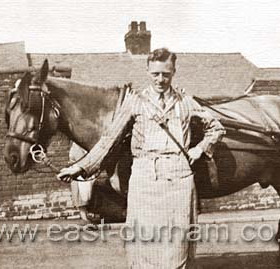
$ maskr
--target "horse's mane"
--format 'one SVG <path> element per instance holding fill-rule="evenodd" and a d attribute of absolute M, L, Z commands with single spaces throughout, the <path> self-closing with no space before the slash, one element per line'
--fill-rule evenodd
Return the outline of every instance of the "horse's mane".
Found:
<path fill-rule="evenodd" d="M 83 82 L 65 78 L 49 77 L 48 76 L 47 83 L 48 84 L 56 88 L 60 88 L 69 90 L 71 92 L 77 92 L 80 94 L 90 94 L 94 92 L 92 91 L 105 92 L 109 92 L 116 91 L 118 92 L 120 88 L 117 86 L 113 86 L 108 88 L 96 86 L 95 85 L 87 84 L 83 83 Z"/>
<path fill-rule="evenodd" d="M 10 103 L 11 99 L 11 95 L 10 93 L 6 93 L 5 96 L 4 115 L 5 113 L 5 122 L 7 126 L 8 129 L 9 127 L 9 119 L 10 117 L 8 111 L 8 107 Z"/>
<path fill-rule="evenodd" d="M 51 93 L 51 98 L 59 105 L 61 114 L 66 116 L 67 120 L 73 121 L 72 125 L 77 125 L 79 122 L 85 125 L 87 124 L 97 129 L 101 128 L 100 124 L 94 125 L 96 121 L 98 122 L 103 120 L 102 117 L 108 117 L 110 120 L 118 100 L 121 89 L 117 86 L 108 88 L 100 87 L 82 83 L 83 82 L 62 78 L 49 77 L 46 82 L 48 88 Z M 84 121 L 81 121 L 82 117 Z"/>

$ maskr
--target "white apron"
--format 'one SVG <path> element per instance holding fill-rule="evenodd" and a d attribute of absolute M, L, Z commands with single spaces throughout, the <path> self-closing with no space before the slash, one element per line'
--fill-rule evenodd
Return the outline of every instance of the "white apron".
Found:
<path fill-rule="evenodd" d="M 178 153 L 178 148 L 162 129 L 151 119 L 146 118 L 148 128 L 145 129 L 145 143 L 143 149 L 144 152 L 143 157 L 133 159 L 132 174 L 129 182 L 128 201 L 127 218 L 126 222 L 127 228 L 127 240 L 132 239 L 132 229 L 135 236 L 135 242 L 126 242 L 126 246 L 129 268 L 141 268 L 146 269 L 158 268 L 162 269 L 185 268 L 190 264 L 190 259 L 194 257 L 194 244 L 186 240 L 181 240 L 186 233 L 190 223 L 196 223 L 196 195 L 193 175 L 187 160 L 183 155 Z M 169 128 L 179 141 L 183 142 L 183 136 L 180 118 L 178 117 L 169 118 Z M 170 231 L 173 231 L 171 238 L 173 242 L 170 242 Z M 153 153 L 156 152 L 163 152 L 165 150 L 165 154 Z"/>

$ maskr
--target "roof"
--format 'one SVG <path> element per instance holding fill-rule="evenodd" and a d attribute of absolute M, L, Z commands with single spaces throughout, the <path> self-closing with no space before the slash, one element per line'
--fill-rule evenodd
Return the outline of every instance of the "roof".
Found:
<path fill-rule="evenodd" d="M 279 80 L 280 78 L 280 68 L 259 68 L 258 73 L 256 77 L 257 80 Z"/>
<path fill-rule="evenodd" d="M 279 95 L 280 93 L 280 78 L 279 78 L 275 80 L 257 79 L 251 91 L 252 93 L 263 94 L 272 94 Z"/>
<path fill-rule="evenodd" d="M 244 91 L 252 82 L 258 69 L 258 68 L 246 59 L 239 53 L 211 54 L 197 53 L 192 53 L 188 54 L 178 54 L 177 79 L 179 86 L 184 87 L 193 95 L 212 97 L 221 95 L 236 96 L 242 95 Z"/>
<path fill-rule="evenodd" d="M 205 96 L 210 97 L 222 95 L 237 96 L 243 94 L 245 89 L 251 84 L 253 79 L 259 74 L 259 68 L 246 59 L 239 53 L 177 53 L 177 71 L 173 80 L 173 84 L 186 89 L 192 95 Z M 132 55 L 129 53 L 93 53 L 89 54 L 31 54 L 33 66 L 39 67 L 45 58 L 49 59 L 51 65 L 68 65 L 72 67 L 72 78 L 76 80 L 83 81 L 98 86 L 109 87 L 117 85 L 121 86 L 132 81 L 134 87 L 144 87 L 148 85 L 148 79 L 146 71 L 146 63 L 147 55 Z"/>
<path fill-rule="evenodd" d="M 146 61 L 147 55 L 133 55 L 129 53 L 108 53 L 52 54 L 30 54 L 26 55 L 25 50 L 24 42 L 15 42 L 11 43 L 0 44 L 0 70 L 25 69 L 28 65 L 28 60 L 35 68 L 39 68 L 47 57 L 51 66 L 72 68 L 72 79 L 98 86 L 106 87 L 119 86 L 132 82 L 134 87 L 141 88 L 148 85 L 148 77 L 146 71 Z M 203 97 L 234 96 L 238 96 L 243 94 L 245 89 L 250 86 L 253 80 L 280 80 L 280 68 L 259 68 L 246 59 L 239 53 L 177 53 L 177 70 L 172 84 L 185 89 L 191 95 L 197 95 Z"/>
<path fill-rule="evenodd" d="M 22 69 L 28 67 L 28 62 L 25 50 L 25 47 L 24 42 L 11 42 L 13 43 L 8 43 L 0 44 L 0 71 L 3 70 L 7 70 Z"/>

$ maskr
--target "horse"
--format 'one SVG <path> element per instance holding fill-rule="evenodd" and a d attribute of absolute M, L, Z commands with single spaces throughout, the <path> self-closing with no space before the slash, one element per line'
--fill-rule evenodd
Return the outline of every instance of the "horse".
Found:
<path fill-rule="evenodd" d="M 63 133 L 71 140 L 87 151 L 89 151 L 99 139 L 103 130 L 107 128 L 117 111 L 111 108 L 119 107 L 125 96 L 125 92 L 128 88 L 127 84 L 122 88 L 116 86 L 111 88 L 103 88 L 90 85 L 85 85 L 72 80 L 54 77 L 49 77 L 49 69 L 48 62 L 46 59 L 39 72 L 35 73 L 31 72 L 26 72 L 21 79 L 16 82 L 17 86 L 8 93 L 5 111 L 5 116 L 8 129 L 4 151 L 4 158 L 10 169 L 14 174 L 24 173 L 32 167 L 33 161 L 29 153 L 32 145 L 42 145 L 45 151 L 48 147 L 52 137 L 59 130 Z M 124 219 L 123 213 L 116 209 L 120 208 L 122 212 L 126 205 L 126 199 L 119 193 L 125 193 L 126 185 L 128 181 L 121 164 L 129 168 L 129 163 L 126 162 L 127 154 L 123 155 L 115 154 L 115 158 L 122 159 L 117 166 L 117 171 L 121 176 L 116 178 L 124 179 L 120 182 L 116 182 L 114 175 L 115 173 L 114 157 L 109 160 L 111 164 L 106 167 L 106 171 L 101 179 L 96 181 L 93 192 L 94 193 L 92 201 L 95 205 L 90 206 L 93 210 L 109 219 L 120 220 Z M 114 210 L 110 210 L 106 207 L 102 209 L 102 200 L 109 198 L 109 204 L 114 205 Z M 106 181 L 108 177 L 111 181 Z"/>
<path fill-rule="evenodd" d="M 21 80 L 16 90 L 11 91 L 7 102 L 6 113 L 6 120 L 9 126 L 4 152 L 6 161 L 13 172 L 22 172 L 28 169 L 29 150 L 33 143 L 40 143 L 46 147 L 51 137 L 59 130 L 72 140 L 87 150 L 91 149 L 101 134 L 102 126 L 106 121 L 110 122 L 108 115 L 113 113 L 119 95 L 116 89 L 101 89 L 96 87 L 92 88 L 70 80 L 48 77 L 48 64 L 46 60 L 39 72 L 35 74 L 26 73 Z M 224 196 L 238 191 L 257 182 L 263 187 L 273 186 L 280 195 L 280 181 L 278 177 L 280 170 L 279 142 L 280 116 L 280 97 L 265 95 L 263 96 L 247 96 L 233 100 L 229 100 L 205 106 L 207 110 L 220 120 L 226 128 L 226 134 L 223 138 L 215 147 L 213 158 L 217 174 L 217 179 L 214 183 L 209 172 L 209 160 L 206 156 L 197 161 L 193 167 L 199 198 L 212 198 Z M 116 203 L 122 203 L 121 209 L 125 204 L 131 162 L 129 147 L 130 140 L 128 136 L 116 155 L 117 159 L 126 156 L 122 170 L 120 179 L 125 187 L 121 191 L 124 196 Z M 191 122 L 192 132 L 192 143 L 193 147 L 203 136 L 200 118 L 193 118 Z M 121 162 L 115 163 L 111 160 L 106 160 L 112 171 L 108 175 L 115 175 L 115 168 L 119 166 Z M 106 191 L 114 193 L 114 188 L 109 184 Z"/>

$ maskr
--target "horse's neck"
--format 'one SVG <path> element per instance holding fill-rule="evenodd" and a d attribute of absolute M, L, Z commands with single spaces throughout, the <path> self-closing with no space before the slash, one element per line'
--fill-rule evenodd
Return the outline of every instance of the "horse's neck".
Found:
<path fill-rule="evenodd" d="M 72 140 L 85 149 L 89 151 L 99 139 L 106 126 L 111 120 L 118 96 L 118 91 L 113 89 L 106 90 L 95 87 L 85 86 L 68 80 L 50 79 L 48 81 L 48 85 L 51 92 L 51 96 L 57 101 L 60 107 L 60 111 L 63 124 L 60 126 L 60 130 L 64 133 Z"/>

